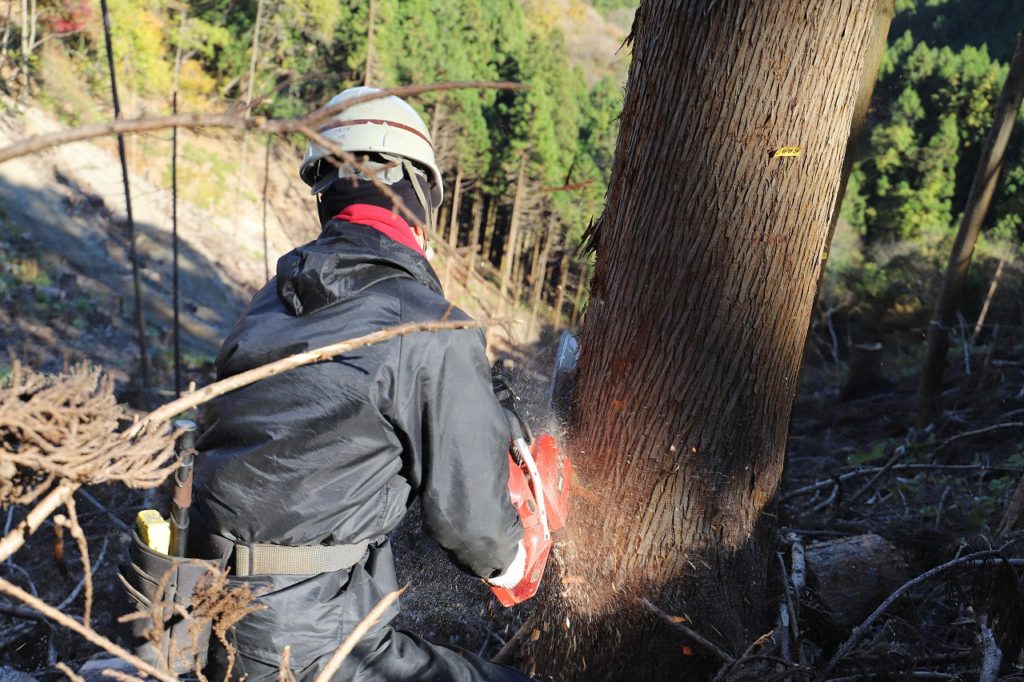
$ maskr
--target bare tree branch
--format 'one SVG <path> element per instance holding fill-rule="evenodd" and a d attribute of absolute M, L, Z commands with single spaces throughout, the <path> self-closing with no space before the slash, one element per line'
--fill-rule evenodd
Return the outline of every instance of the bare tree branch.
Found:
<path fill-rule="evenodd" d="M 153 425 L 159 427 L 176 415 L 226 393 L 294 368 L 320 361 L 392 338 L 422 331 L 433 331 L 477 328 L 509 322 L 512 318 L 493 318 L 482 320 L 466 320 L 407 323 L 372 333 L 356 339 L 347 340 L 295 355 L 238 374 L 205 387 L 160 407 L 135 424 L 127 433 L 127 438 L 133 438 Z"/>
<path fill-rule="evenodd" d="M 282 134 L 297 132 L 302 128 L 315 128 L 321 122 L 338 112 L 356 104 L 392 95 L 403 97 L 438 91 L 462 89 L 481 89 L 526 90 L 529 86 L 519 83 L 500 81 L 464 81 L 426 85 L 417 85 L 385 89 L 377 93 L 352 98 L 331 107 L 322 108 L 301 117 L 286 119 L 268 119 L 264 117 L 247 118 L 237 110 L 213 114 L 183 113 L 167 116 L 117 120 L 32 136 L 0 149 L 0 163 L 22 156 L 65 144 L 115 134 L 137 133 L 176 127 L 192 129 L 207 128 L 221 128 L 243 130 L 261 130 L 269 133 Z"/>
<path fill-rule="evenodd" d="M 77 485 L 65 481 L 55 488 L 29 512 L 26 518 L 0 541 L 0 561 L 4 561 L 24 545 L 28 535 L 32 534 L 47 518 L 70 498 Z"/>
<path fill-rule="evenodd" d="M 54 665 L 60 671 L 72 682 L 84 682 L 84 678 L 76 673 L 66 664 L 62 662 L 59 662 Z"/>
<path fill-rule="evenodd" d="M 645 598 L 641 598 L 640 601 L 643 606 L 670 627 L 701 646 L 727 664 L 735 663 L 735 658 L 718 646 L 678 620 L 663 611 Z"/>
<path fill-rule="evenodd" d="M 38 611 L 52 621 L 77 633 L 91 643 L 135 666 L 142 672 L 162 682 L 178 682 L 175 677 L 154 667 L 116 644 L 89 627 L 82 624 L 36 597 L 0 577 L 0 592 L 6 593 Z"/>
<path fill-rule="evenodd" d="M 336 651 L 326 665 L 317 676 L 314 682 L 327 682 L 331 680 L 346 658 L 358 643 L 391 605 L 405 591 L 404 587 L 383 597 L 373 609 L 362 620 Z"/>
<path fill-rule="evenodd" d="M 998 556 L 1002 550 L 987 550 L 974 553 L 957 558 L 933 568 L 907 582 L 892 593 L 853 631 L 849 637 L 836 652 L 819 674 L 818 679 L 823 681 L 833 672 L 838 664 L 860 641 L 866 633 L 867 629 L 903 594 L 913 587 L 924 582 L 937 575 L 955 567 L 967 564 L 972 564 L 978 560 Z"/>

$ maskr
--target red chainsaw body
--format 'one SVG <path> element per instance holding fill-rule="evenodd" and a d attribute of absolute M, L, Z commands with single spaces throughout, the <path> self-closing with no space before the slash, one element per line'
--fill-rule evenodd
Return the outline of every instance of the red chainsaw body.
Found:
<path fill-rule="evenodd" d="M 514 588 L 490 587 L 503 606 L 508 607 L 522 602 L 534 596 L 538 589 L 553 542 L 550 533 L 546 534 L 538 505 L 538 498 L 534 486 L 539 485 L 542 489 L 549 531 L 556 531 L 564 526 L 568 513 L 569 490 L 573 471 L 571 461 L 563 455 L 555 438 L 548 434 L 541 434 L 534 441 L 530 449 L 540 477 L 539 481 L 532 481 L 525 463 L 517 460 L 515 451 L 509 454 L 510 475 L 509 488 L 512 502 L 520 516 L 524 531 L 523 540 L 526 552 L 526 565 L 523 579 Z"/>

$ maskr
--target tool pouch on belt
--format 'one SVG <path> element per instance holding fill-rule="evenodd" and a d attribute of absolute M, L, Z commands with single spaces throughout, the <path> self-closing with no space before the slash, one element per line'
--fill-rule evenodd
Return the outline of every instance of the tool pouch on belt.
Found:
<path fill-rule="evenodd" d="M 201 579 L 213 568 L 224 569 L 228 556 L 212 559 L 174 557 L 152 550 L 142 542 L 137 532 L 133 532 L 128 562 L 120 567 L 118 576 L 125 599 L 121 612 L 127 614 L 141 611 L 149 615 L 120 625 L 121 633 L 137 656 L 159 668 L 165 667 L 175 674 L 184 673 L 206 665 L 211 629 L 210 621 L 199 622 L 192 617 L 191 603 L 193 594 Z M 154 641 L 149 638 L 159 631 L 162 623 L 163 636 Z M 158 626 L 154 629 L 154 617 Z"/>

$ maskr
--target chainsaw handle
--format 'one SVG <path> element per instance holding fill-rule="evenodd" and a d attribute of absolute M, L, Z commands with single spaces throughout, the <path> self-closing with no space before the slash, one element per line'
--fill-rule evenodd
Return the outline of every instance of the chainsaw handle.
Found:
<path fill-rule="evenodd" d="M 513 447 L 517 453 L 528 474 L 529 483 L 535 499 L 543 532 L 543 538 L 546 542 L 550 537 L 550 530 L 547 515 L 547 509 L 544 497 L 544 489 L 539 470 L 528 445 L 523 438 L 513 441 Z"/>

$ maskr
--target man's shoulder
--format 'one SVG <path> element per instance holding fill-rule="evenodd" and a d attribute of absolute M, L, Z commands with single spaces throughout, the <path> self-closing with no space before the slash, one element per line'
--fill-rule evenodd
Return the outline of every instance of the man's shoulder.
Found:
<path fill-rule="evenodd" d="M 445 320 L 468 320 L 472 319 L 469 315 L 449 301 L 442 295 L 429 289 L 411 278 L 402 278 L 394 280 L 394 295 L 402 301 L 402 322 L 419 322 Z"/>

